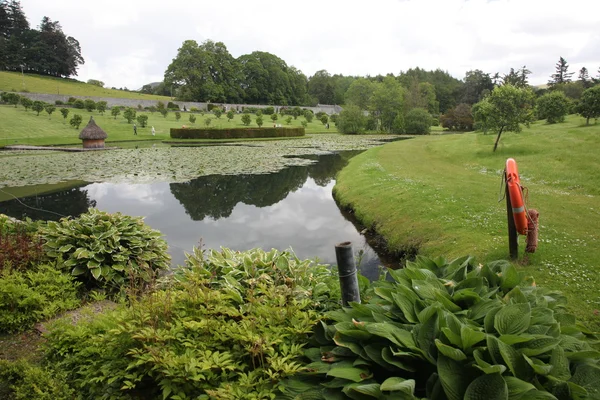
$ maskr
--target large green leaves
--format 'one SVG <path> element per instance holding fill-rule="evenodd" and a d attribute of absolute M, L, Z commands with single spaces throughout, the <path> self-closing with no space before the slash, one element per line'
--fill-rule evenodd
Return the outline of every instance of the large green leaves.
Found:
<path fill-rule="evenodd" d="M 494 374 L 489 374 L 481 376 L 471 382 L 466 391 L 464 396 L 464 400 L 508 400 L 508 388 L 506 382 L 500 374 L 496 373 Z"/>
<path fill-rule="evenodd" d="M 531 306 L 527 303 L 522 303 L 520 304 L 514 304 L 503 307 L 494 317 L 494 327 L 498 333 L 505 335 L 506 334 L 513 334 L 517 335 L 523 333 L 529 328 L 531 317 Z"/>

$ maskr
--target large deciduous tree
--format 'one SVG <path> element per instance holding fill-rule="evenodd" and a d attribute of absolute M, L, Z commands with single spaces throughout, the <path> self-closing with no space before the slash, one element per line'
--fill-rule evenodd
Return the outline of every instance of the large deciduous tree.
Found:
<path fill-rule="evenodd" d="M 589 125 L 590 118 L 600 118 L 600 84 L 584 91 L 581 97 L 577 106 L 577 113 L 586 118 L 586 125 Z"/>
<path fill-rule="evenodd" d="M 364 114 L 362 109 L 357 105 L 351 104 L 343 109 L 337 118 L 336 125 L 338 129 L 341 133 L 348 134 L 359 134 L 364 133 L 366 126 L 366 118 Z"/>
<path fill-rule="evenodd" d="M 310 77 L 308 81 L 308 91 L 309 95 L 315 97 L 318 103 L 323 104 L 335 104 L 335 86 L 334 81 L 330 74 L 325 70 L 320 70 Z"/>
<path fill-rule="evenodd" d="M 473 114 L 475 122 L 483 129 L 497 131 L 497 137 L 492 151 L 496 151 L 501 136 L 504 131 L 510 131 L 519 132 L 521 129 L 520 124 L 527 124 L 533 120 L 534 93 L 528 89 L 518 88 L 512 85 L 503 85 L 494 89 L 489 96 L 485 98 L 480 102 L 475 104 L 473 108 Z"/>
<path fill-rule="evenodd" d="M 397 133 L 395 127 L 395 122 L 398 116 L 402 116 L 404 109 L 404 99 L 407 92 L 393 76 L 386 76 L 381 83 L 377 83 L 372 95 L 370 107 L 372 114 L 378 119 L 380 130 L 390 132 Z"/>
<path fill-rule="evenodd" d="M 561 84 L 571 82 L 571 76 L 574 74 L 568 72 L 568 64 L 566 60 L 562 57 L 560 57 L 556 65 L 556 72 L 551 75 L 551 80 L 547 81 L 550 86 L 553 86 L 557 84 Z"/>
<path fill-rule="evenodd" d="M 538 99 L 536 103 L 537 114 L 539 119 L 546 119 L 549 124 L 560 122 L 563 122 L 568 112 L 569 106 L 569 100 L 562 91 L 555 90 L 545 94 Z"/>
<path fill-rule="evenodd" d="M 375 87 L 374 83 L 364 78 L 358 78 L 352 82 L 345 94 L 345 102 L 348 104 L 354 105 L 362 110 L 367 110 L 369 106 L 369 103 Z"/>
<path fill-rule="evenodd" d="M 472 105 L 482 100 L 485 95 L 490 93 L 494 89 L 494 85 L 489 74 L 477 69 L 473 70 L 467 71 L 464 80 L 464 84 L 462 87 L 462 94 L 461 99 L 463 104 L 464 103 Z"/>

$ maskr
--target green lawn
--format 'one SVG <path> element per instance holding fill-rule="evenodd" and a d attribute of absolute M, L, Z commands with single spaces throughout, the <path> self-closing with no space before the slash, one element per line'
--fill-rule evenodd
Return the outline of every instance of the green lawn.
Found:
<path fill-rule="evenodd" d="M 149 100 L 159 100 L 165 102 L 171 101 L 171 97 L 165 96 L 151 95 L 103 88 L 85 83 L 59 78 L 25 74 L 24 77 L 21 73 L 15 72 L 10 72 L 0 71 L 0 91 L 26 92 L 77 96 L 85 96 L 104 97 Z"/>
<path fill-rule="evenodd" d="M 120 114 L 116 119 L 110 115 L 110 111 L 101 116 L 97 111 L 91 113 L 84 110 L 71 108 L 66 122 L 63 118 L 58 107 L 49 119 L 45 111 L 38 116 L 30 108 L 28 112 L 21 106 L 0 105 L 0 147 L 13 144 L 48 145 L 59 145 L 82 144 L 78 137 L 79 133 L 88 121 L 92 114 L 96 122 L 108 135 L 107 142 L 138 140 L 170 140 L 170 128 L 179 128 L 183 125 L 194 127 L 204 127 L 206 118 L 211 118 L 210 127 L 243 127 L 241 120 L 241 114 L 236 114 L 232 121 L 228 121 L 224 114 L 219 120 L 212 114 L 194 114 L 197 118 L 195 125 L 189 122 L 190 113 L 181 112 L 181 119 L 177 121 L 174 113 L 170 111 L 166 118 L 158 113 L 142 112 L 138 111 L 138 115 L 145 114 L 149 116 L 147 127 L 141 128 L 138 124 L 138 136 L 133 135 L 133 124 L 129 124 Z M 332 123 L 329 130 L 321 123 L 315 119 L 306 127 L 306 133 L 337 133 L 336 127 Z M 75 114 L 82 114 L 83 122 L 79 129 L 75 129 L 69 125 L 68 120 Z M 272 126 L 271 116 L 263 115 L 264 126 Z M 292 122 L 290 126 L 301 126 L 301 122 L 304 118 L 300 117 Z M 277 123 L 287 126 L 285 119 L 280 116 Z M 150 126 L 155 126 L 156 136 L 152 136 Z M 256 116 L 252 115 L 253 122 L 250 126 L 256 127 L 255 120 Z"/>
<path fill-rule="evenodd" d="M 374 226 L 389 242 L 392 249 L 411 249 L 428 256 L 444 255 L 449 258 L 470 254 L 483 261 L 508 257 L 508 249 L 505 201 L 498 202 L 502 172 L 507 158 L 512 157 L 517 161 L 522 183 L 529 191 L 528 206 L 540 211 L 540 240 L 538 252 L 523 259 L 524 237 L 519 238 L 520 265 L 523 271 L 534 276 L 539 285 L 564 291 L 569 297 L 571 307 L 580 318 L 600 329 L 600 316 L 595 315 L 600 307 L 599 285 L 600 281 L 600 204 L 597 199 L 600 194 L 600 125 L 584 126 L 585 119 L 571 115 L 564 124 L 548 125 L 540 121 L 518 134 L 504 133 L 497 153 L 492 152 L 495 135 L 478 133 L 427 136 L 396 142 L 372 149 L 352 159 L 347 167 L 339 174 L 335 191 L 341 205 L 350 205 L 355 209 L 357 217 L 368 226 Z"/>

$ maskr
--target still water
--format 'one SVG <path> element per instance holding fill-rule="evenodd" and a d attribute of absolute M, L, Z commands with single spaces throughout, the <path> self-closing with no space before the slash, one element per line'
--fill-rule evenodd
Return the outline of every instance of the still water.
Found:
<path fill-rule="evenodd" d="M 268 250 L 274 248 L 282 250 L 291 248 L 301 260 L 307 258 L 330 264 L 335 264 L 335 244 L 351 240 L 355 254 L 360 252 L 360 271 L 372 280 L 377 277 L 381 263 L 378 256 L 351 222 L 345 219 L 332 197 L 335 176 L 357 152 L 342 152 L 334 154 L 308 157 L 316 161 L 313 165 L 288 167 L 276 173 L 255 175 L 219 175 L 203 176 L 185 183 L 128 184 L 95 183 L 48 194 L 0 202 L 0 212 L 17 218 L 28 216 L 34 219 L 58 219 L 62 215 L 78 216 L 92 206 L 104 211 L 145 217 L 145 223 L 162 232 L 169 245 L 174 265 L 184 264 L 185 254 L 200 243 L 205 248 L 227 247 L 238 251 L 258 247 Z"/>

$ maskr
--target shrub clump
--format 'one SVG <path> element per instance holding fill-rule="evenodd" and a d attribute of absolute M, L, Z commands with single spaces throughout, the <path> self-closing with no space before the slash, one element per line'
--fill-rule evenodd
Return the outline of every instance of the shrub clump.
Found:
<path fill-rule="evenodd" d="M 14 220 L 4 215 L 0 214 L 0 272 L 6 270 L 27 270 L 38 262 L 42 260 L 44 253 L 42 249 L 42 242 L 39 236 L 35 234 L 38 226 L 34 223 Z"/>
<path fill-rule="evenodd" d="M 420 108 L 414 108 L 407 113 L 405 119 L 405 130 L 407 134 L 413 134 L 420 135 L 429 134 L 431 128 L 432 122 L 432 118 L 428 111 L 424 109 Z"/>
<path fill-rule="evenodd" d="M 46 368 L 34 365 L 22 360 L 13 362 L 4 360 L 0 360 L 0 398 L 8 400 L 27 400 L 31 399 L 42 400 L 70 400 L 76 398 L 76 392 L 64 382 L 64 376 Z"/>
<path fill-rule="evenodd" d="M 43 246 L 49 258 L 64 261 L 63 265 L 73 276 L 77 276 L 89 286 L 98 286 L 117 291 L 125 285 L 151 281 L 159 270 L 166 270 L 170 265 L 170 257 L 167 251 L 167 244 L 161 237 L 161 233 L 147 226 L 140 217 L 132 217 L 119 213 L 111 214 L 92 208 L 87 212 L 74 219 L 64 218 L 57 222 L 49 221 L 46 226 L 41 227 L 40 232 L 45 242 Z"/>

